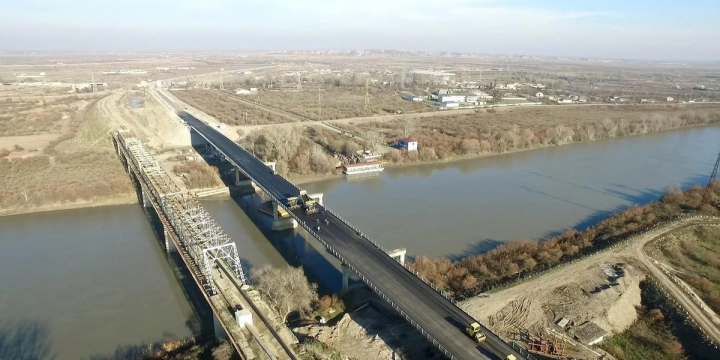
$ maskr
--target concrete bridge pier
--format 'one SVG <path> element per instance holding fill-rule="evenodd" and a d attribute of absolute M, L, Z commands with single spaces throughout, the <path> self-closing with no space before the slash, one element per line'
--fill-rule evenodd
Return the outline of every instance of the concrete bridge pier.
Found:
<path fill-rule="evenodd" d="M 406 249 L 404 248 L 398 248 L 400 249 L 396 249 L 389 252 L 388 253 L 389 256 L 397 261 L 402 265 L 404 266 L 405 264 Z"/>
<path fill-rule="evenodd" d="M 264 162 L 265 165 L 271 168 L 274 173 L 276 170 L 276 162 Z"/>
<path fill-rule="evenodd" d="M 315 193 L 311 194 L 308 194 L 308 196 L 317 201 L 320 205 L 324 206 L 323 197 L 324 199 L 324 194 L 322 193 Z"/>
<path fill-rule="evenodd" d="M 235 181 L 234 184 L 236 186 L 252 186 L 253 184 L 252 180 L 251 180 L 241 172 L 238 168 L 234 168 Z"/>
<path fill-rule="evenodd" d="M 176 248 L 175 244 L 170 237 L 168 232 L 164 225 L 163 226 L 163 237 L 165 244 L 165 246 L 167 253 L 172 253 L 177 252 L 177 248 Z"/>
<path fill-rule="evenodd" d="M 280 231 L 293 229 L 297 227 L 298 225 L 297 221 L 293 218 L 288 215 L 286 216 L 281 216 L 279 209 L 279 205 L 274 199 L 272 203 L 273 211 L 273 217 L 272 230 L 276 231 Z"/>
<path fill-rule="evenodd" d="M 152 207 L 152 204 L 148 195 L 143 189 L 140 185 L 139 189 L 142 200 L 142 203 L 143 207 L 148 208 Z"/>
<path fill-rule="evenodd" d="M 341 264 L 342 276 L 342 283 L 341 294 L 344 294 L 353 289 L 361 287 L 365 285 L 363 282 L 357 282 L 352 285 L 349 285 L 349 281 L 351 277 L 355 278 L 355 277 L 351 270 L 343 263 Z"/>

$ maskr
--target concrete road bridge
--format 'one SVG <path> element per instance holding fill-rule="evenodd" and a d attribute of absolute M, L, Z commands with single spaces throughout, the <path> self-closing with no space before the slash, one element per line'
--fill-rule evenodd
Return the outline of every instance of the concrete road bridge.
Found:
<path fill-rule="evenodd" d="M 274 207 L 278 207 L 291 217 L 283 218 L 275 214 L 273 228 L 283 229 L 283 221 L 288 229 L 300 225 L 342 262 L 343 267 L 356 275 L 443 353 L 450 359 L 503 359 L 512 354 L 518 359 L 526 358 L 515 343 L 509 344 L 483 326 L 488 339 L 480 345 L 464 334 L 464 328 L 476 320 L 460 309 L 455 301 L 446 294 L 423 280 L 404 266 L 398 259 L 390 256 L 388 251 L 376 242 L 370 239 L 354 226 L 324 205 L 319 205 L 320 211 L 309 216 L 301 209 L 291 209 L 286 206 L 289 197 L 301 197 L 304 192 L 298 187 L 278 174 L 257 158 L 210 126 L 182 110 L 178 110 L 178 114 L 196 134 L 204 139 L 242 174 L 272 199 Z"/>

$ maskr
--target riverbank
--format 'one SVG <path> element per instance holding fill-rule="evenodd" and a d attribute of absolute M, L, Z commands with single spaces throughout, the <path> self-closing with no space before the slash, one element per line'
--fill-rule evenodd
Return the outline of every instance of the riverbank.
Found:
<path fill-rule="evenodd" d="M 602 143 L 600 142 L 628 138 L 636 138 L 642 135 L 650 135 L 694 128 L 707 128 L 714 127 L 718 125 L 692 125 L 684 127 L 669 129 L 643 134 L 629 134 L 624 136 L 612 138 L 606 138 L 561 144 L 548 144 L 526 149 L 515 149 L 500 153 L 486 153 L 463 155 L 457 155 L 450 158 L 398 163 L 386 163 L 386 168 L 408 168 L 435 165 L 446 165 L 460 163 L 485 158 L 491 158 L 520 153 L 529 153 L 535 150 L 540 150 L 577 144 Z M 105 198 L 98 200 L 85 200 L 74 202 L 51 204 L 0 210 L 0 216 L 6 216 L 51 211 L 67 210 L 91 207 L 116 205 L 137 203 L 137 199 L 134 193 L 119 197 Z M 339 170 L 335 173 L 327 174 L 303 175 L 291 174 L 289 179 L 298 185 L 305 185 L 328 180 L 339 179 L 345 177 Z M 203 197 L 203 200 L 221 200 L 227 197 L 225 191 L 218 195 Z"/>
<path fill-rule="evenodd" d="M 687 129 L 720 126 L 715 124 L 700 124 L 698 125 L 690 125 L 640 134 L 629 134 L 612 138 L 603 138 L 558 144 L 540 144 L 533 148 L 519 149 L 514 149 L 499 153 L 490 152 L 465 155 L 453 155 L 450 157 L 441 159 L 423 160 L 418 159 L 410 162 L 385 162 L 385 168 L 403 168 L 417 166 L 423 166 L 437 164 L 451 164 L 460 162 L 506 155 L 529 152 L 539 150 L 556 147 L 610 141 L 614 139 L 618 139 L 638 137 L 646 135 L 658 134 Z M 290 180 L 299 185 L 320 181 L 341 178 L 346 176 L 338 169 L 337 173 L 327 174 L 300 175 L 294 174 L 290 174 Z"/>
<path fill-rule="evenodd" d="M 29 206 L 7 209 L 0 209 L 0 217 L 18 215 L 47 212 L 78 209 L 85 208 L 91 208 L 108 206 L 132 204 L 138 203 L 137 195 L 133 193 L 121 196 L 97 199 L 99 200 L 84 200 L 72 202 L 68 202 L 33 206 Z"/>

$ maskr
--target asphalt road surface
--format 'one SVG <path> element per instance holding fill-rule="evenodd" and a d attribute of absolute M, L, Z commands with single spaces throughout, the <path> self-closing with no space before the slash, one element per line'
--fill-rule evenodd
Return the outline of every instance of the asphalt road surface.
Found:
<path fill-rule="evenodd" d="M 359 235 L 350 227 L 323 209 L 319 213 L 306 215 L 300 209 L 292 212 L 300 220 L 314 228 L 319 225 L 321 229 L 317 234 L 350 264 L 368 279 L 379 291 L 390 299 L 457 359 L 504 359 L 512 353 L 519 359 L 525 359 L 506 343 L 483 327 L 488 339 L 480 345 L 464 334 L 464 327 L 476 321 L 430 287 L 369 241 Z M 191 127 L 211 142 L 248 176 L 260 184 L 277 199 L 282 200 L 292 196 L 299 196 L 299 190 L 292 184 L 283 178 L 273 174 L 272 170 L 235 143 L 208 125 L 183 111 L 178 111 L 178 115 Z M 325 224 L 324 219 L 329 220 L 329 224 Z M 318 219 L 322 220 L 321 224 L 316 223 Z"/>

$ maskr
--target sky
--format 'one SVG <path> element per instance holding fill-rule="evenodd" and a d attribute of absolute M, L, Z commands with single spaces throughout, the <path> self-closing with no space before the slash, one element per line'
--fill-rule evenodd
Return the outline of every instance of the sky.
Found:
<path fill-rule="evenodd" d="M 441 51 L 492 54 L 513 54 L 605 58 L 720 61 L 720 0 L 673 1 L 663 0 L 608 0 L 604 1 L 504 0 L 190 0 L 0 0 L 0 51 L 209 51 L 390 49 L 416 51 Z"/>

